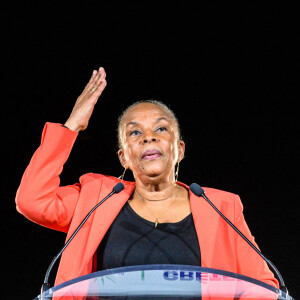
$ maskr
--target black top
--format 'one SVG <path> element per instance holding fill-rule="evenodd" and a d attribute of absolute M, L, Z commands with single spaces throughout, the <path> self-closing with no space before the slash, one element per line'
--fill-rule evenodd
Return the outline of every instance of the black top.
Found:
<path fill-rule="evenodd" d="M 98 270 L 102 270 L 126 266 L 153 264 L 164 264 L 201 265 L 201 260 L 199 244 L 193 220 L 192 213 L 178 223 L 166 223 L 158 224 L 155 229 L 154 223 L 144 219 L 137 214 L 127 202 L 122 209 L 110 227 L 103 239 L 98 248 Z"/>

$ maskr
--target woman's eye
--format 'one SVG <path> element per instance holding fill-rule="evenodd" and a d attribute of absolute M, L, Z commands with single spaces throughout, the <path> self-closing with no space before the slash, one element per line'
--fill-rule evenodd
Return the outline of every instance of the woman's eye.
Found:
<path fill-rule="evenodd" d="M 167 128 L 165 127 L 161 127 L 157 129 L 157 131 L 162 132 L 167 130 Z"/>
<path fill-rule="evenodd" d="M 130 136 L 135 136 L 139 134 L 140 132 L 137 130 L 132 131 L 130 132 Z"/>

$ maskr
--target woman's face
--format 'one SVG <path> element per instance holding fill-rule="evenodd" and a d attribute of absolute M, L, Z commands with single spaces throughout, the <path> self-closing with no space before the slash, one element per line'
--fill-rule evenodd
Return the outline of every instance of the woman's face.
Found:
<path fill-rule="evenodd" d="M 165 110 L 157 105 L 150 103 L 142 103 L 135 106 L 127 112 L 123 118 L 122 128 L 122 137 L 123 147 L 118 153 L 120 161 L 123 166 L 132 170 L 135 177 L 144 176 L 152 177 L 169 176 L 171 181 L 174 177 L 174 169 L 176 162 L 182 159 L 184 155 L 184 141 L 178 140 L 175 121 Z"/>

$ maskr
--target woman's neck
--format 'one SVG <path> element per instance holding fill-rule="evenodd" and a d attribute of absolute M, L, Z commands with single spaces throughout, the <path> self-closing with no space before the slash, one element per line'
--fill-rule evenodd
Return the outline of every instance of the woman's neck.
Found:
<path fill-rule="evenodd" d="M 175 180 L 162 181 L 160 180 L 145 180 L 143 181 L 136 178 L 136 187 L 135 194 L 140 198 L 145 201 L 165 201 L 169 199 L 174 199 L 178 193 L 178 191 L 180 187 L 176 184 Z"/>

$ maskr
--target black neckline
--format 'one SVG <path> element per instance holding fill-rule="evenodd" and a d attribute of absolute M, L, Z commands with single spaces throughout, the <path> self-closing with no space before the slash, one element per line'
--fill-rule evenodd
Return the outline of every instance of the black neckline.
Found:
<path fill-rule="evenodd" d="M 158 223 L 158 226 L 174 226 L 181 225 L 181 226 L 185 223 L 190 221 L 191 219 L 192 221 L 192 213 L 191 213 L 188 215 L 183 219 L 177 222 L 172 223 L 170 222 L 162 223 Z M 145 223 L 154 227 L 155 223 L 145 219 L 136 213 L 127 201 L 124 207 L 126 209 L 133 215 L 141 220 Z"/>

